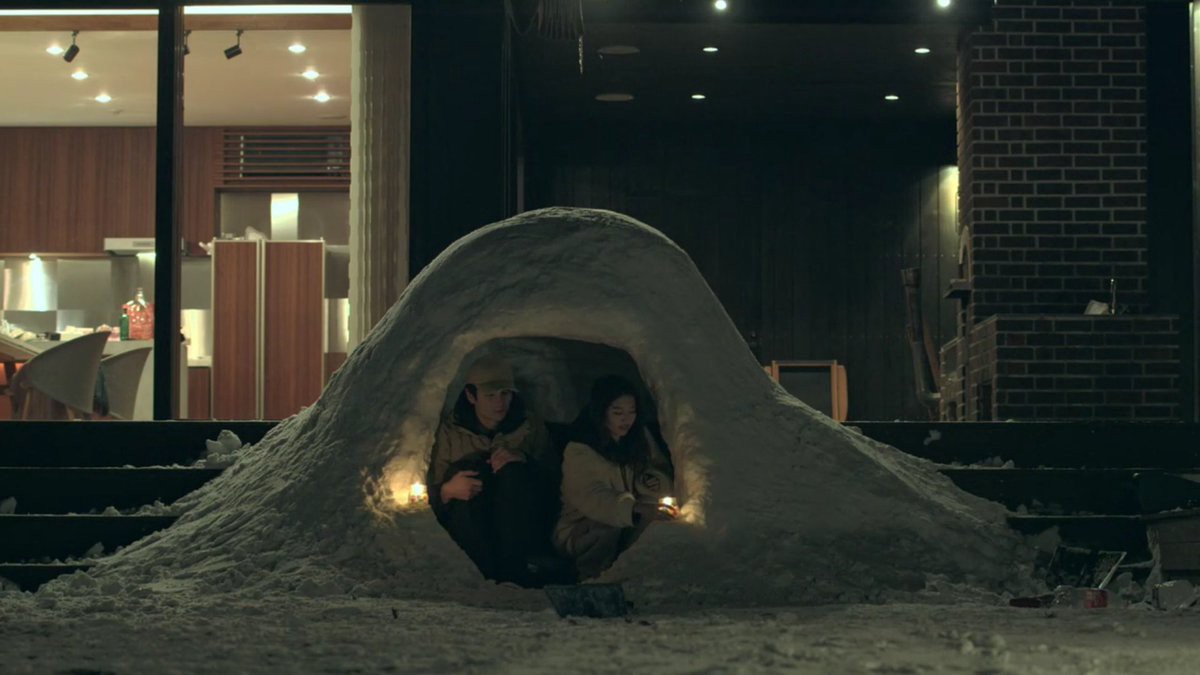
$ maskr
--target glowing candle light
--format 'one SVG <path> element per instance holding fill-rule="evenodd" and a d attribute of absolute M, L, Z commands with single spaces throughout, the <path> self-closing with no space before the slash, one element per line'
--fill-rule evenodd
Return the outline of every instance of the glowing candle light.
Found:
<path fill-rule="evenodd" d="M 410 486 L 410 497 L 409 499 L 410 503 L 422 501 L 426 499 L 427 489 L 423 483 L 415 482 Z"/>
<path fill-rule="evenodd" d="M 668 507 L 674 507 L 676 504 L 676 500 L 672 497 L 664 497 L 659 500 L 660 505 Z"/>

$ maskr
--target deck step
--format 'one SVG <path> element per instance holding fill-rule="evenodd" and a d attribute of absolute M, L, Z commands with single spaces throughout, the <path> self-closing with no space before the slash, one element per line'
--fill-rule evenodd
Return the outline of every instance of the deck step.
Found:
<path fill-rule="evenodd" d="M 1008 519 L 1009 525 L 1023 534 L 1036 535 L 1057 526 L 1063 544 L 1071 546 L 1095 550 L 1125 551 L 1128 555 L 1126 560 L 1132 563 L 1150 558 L 1146 537 L 1146 529 L 1141 517 L 1134 515 L 1081 515 L 1059 516 L 1011 515 Z"/>
<path fill-rule="evenodd" d="M 99 512 L 110 506 L 120 509 L 133 509 L 156 501 L 170 503 L 200 487 L 220 474 L 222 469 L 196 468 L 123 468 L 82 467 L 60 468 L 32 467 L 0 467 L 0 501 L 10 497 L 16 499 L 16 513 L 31 514 L 55 514 Z"/>
<path fill-rule="evenodd" d="M 1141 513 L 1138 492 L 1138 477 L 1145 474 L 1146 470 L 1124 469 L 1019 469 L 976 467 L 943 467 L 939 470 L 965 491 L 998 502 L 1015 511 L 1022 507 L 1031 515 L 1099 514 L 1122 515 L 1134 515 Z"/>
<path fill-rule="evenodd" d="M 245 443 L 257 443 L 275 426 L 277 422 L 250 421 L 105 421 L 83 422 L 39 421 L 0 421 L 0 466 L 17 467 L 99 467 L 188 465 L 202 457 L 205 451 L 204 439 L 215 439 L 222 429 L 230 429 Z"/>
<path fill-rule="evenodd" d="M 943 464 L 974 464 L 996 457 L 1012 461 L 1017 468 L 1057 467 L 1066 468 L 1148 468 L 1184 470 L 1200 466 L 1200 425 L 1179 423 L 1121 422 L 848 422 L 866 436 L 904 451 Z"/>
<path fill-rule="evenodd" d="M 76 564 L 0 564 L 0 577 L 14 583 L 23 591 L 35 591 L 42 585 L 55 577 L 89 569 L 92 565 L 88 563 L 78 563 Z"/>
<path fill-rule="evenodd" d="M 101 543 L 106 554 L 119 547 L 127 545 L 151 533 L 168 527 L 176 520 L 176 516 L 132 515 L 115 516 L 97 515 L 0 515 L 0 562 L 36 562 L 81 556 L 97 543 Z"/>

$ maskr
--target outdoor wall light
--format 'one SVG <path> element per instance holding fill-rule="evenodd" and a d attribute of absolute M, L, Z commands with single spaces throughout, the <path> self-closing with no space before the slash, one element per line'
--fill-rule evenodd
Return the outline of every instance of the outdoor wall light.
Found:
<path fill-rule="evenodd" d="M 728 9 L 728 4 L 727 0 L 716 0 L 713 4 L 714 8 L 718 11 L 724 11 Z"/>
<path fill-rule="evenodd" d="M 224 54 L 227 59 L 231 59 L 241 54 L 242 50 L 240 46 L 240 38 L 244 32 L 241 28 L 236 31 L 236 41 L 235 45 L 225 49 Z"/>
<path fill-rule="evenodd" d="M 72 31 L 72 43 L 63 54 L 62 57 L 68 63 L 72 62 L 78 54 L 80 50 L 76 43 L 76 38 L 80 31 Z"/>

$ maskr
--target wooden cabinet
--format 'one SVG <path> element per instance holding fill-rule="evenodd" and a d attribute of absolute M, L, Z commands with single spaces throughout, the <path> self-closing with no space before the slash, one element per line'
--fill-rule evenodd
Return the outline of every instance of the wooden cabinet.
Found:
<path fill-rule="evenodd" d="M 205 420 L 212 418 L 211 409 L 211 398 L 210 379 L 211 369 L 207 367 L 189 367 L 187 385 L 188 390 L 186 419 Z"/>
<path fill-rule="evenodd" d="M 143 127 L 67 127 L 21 128 L 0 128 L 0 253 L 102 253 L 104 237 L 154 237 L 155 224 L 156 129 Z M 221 147 L 223 127 L 189 127 L 183 131 L 180 208 L 181 235 L 189 242 L 208 242 L 216 234 L 218 156 Z"/>
<path fill-rule="evenodd" d="M 324 381 L 324 244 L 319 241 L 279 241 L 257 242 L 217 240 L 213 247 L 213 416 L 217 419 L 284 419 L 319 398 Z"/>

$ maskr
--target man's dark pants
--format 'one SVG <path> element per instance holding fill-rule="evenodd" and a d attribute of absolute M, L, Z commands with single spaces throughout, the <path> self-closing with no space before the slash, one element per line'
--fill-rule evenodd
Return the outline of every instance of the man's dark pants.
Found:
<path fill-rule="evenodd" d="M 451 465 L 446 475 L 447 479 L 460 471 L 478 471 L 476 478 L 482 481 L 482 491 L 470 500 L 453 500 L 435 509 L 441 523 L 487 578 L 499 581 L 523 581 L 526 561 L 532 555 L 544 554 L 549 548 L 549 507 L 548 490 L 534 468 L 525 462 L 510 462 L 494 473 L 486 459 L 470 458 Z"/>

